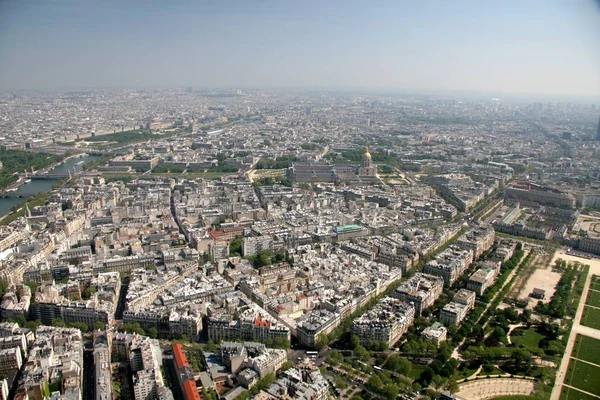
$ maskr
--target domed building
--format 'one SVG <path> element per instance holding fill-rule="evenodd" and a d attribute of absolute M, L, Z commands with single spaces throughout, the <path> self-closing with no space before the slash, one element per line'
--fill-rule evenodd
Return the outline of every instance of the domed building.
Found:
<path fill-rule="evenodd" d="M 358 183 L 373 182 L 377 177 L 377 167 L 372 161 L 372 157 L 367 146 L 360 165 L 348 164 L 332 164 L 328 162 L 295 162 L 286 170 L 286 178 L 295 183 L 306 182 L 326 182 L 337 183 L 341 182 L 352 183 Z"/>
<path fill-rule="evenodd" d="M 362 165 L 359 169 L 358 174 L 361 177 L 376 177 L 377 173 L 377 167 L 372 162 L 372 157 L 369 151 L 369 147 L 367 145 L 365 151 L 362 161 Z"/>

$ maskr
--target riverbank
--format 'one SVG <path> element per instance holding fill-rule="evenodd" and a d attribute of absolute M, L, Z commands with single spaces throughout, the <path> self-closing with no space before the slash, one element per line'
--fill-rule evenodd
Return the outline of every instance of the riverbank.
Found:
<path fill-rule="evenodd" d="M 50 167 L 64 161 L 65 157 L 61 155 L 57 155 L 43 152 L 37 152 L 22 150 L 12 150 L 0 149 L 0 161 L 2 164 L 0 171 L 0 190 L 17 189 L 20 185 L 24 183 L 24 177 L 34 171 Z"/>
<path fill-rule="evenodd" d="M 56 183 L 61 179 L 33 180 L 29 182 L 23 181 L 13 190 L 15 197 L 0 199 L 0 216 L 5 216 L 14 211 L 39 194 L 51 191 Z M 77 174 L 81 171 L 86 163 L 93 162 L 99 156 L 81 155 L 74 155 L 65 158 L 58 163 L 54 163 L 49 170 L 45 167 L 47 173 L 61 175 L 68 175 L 69 171 L 73 171 Z M 18 196 L 22 194 L 20 198 Z"/>

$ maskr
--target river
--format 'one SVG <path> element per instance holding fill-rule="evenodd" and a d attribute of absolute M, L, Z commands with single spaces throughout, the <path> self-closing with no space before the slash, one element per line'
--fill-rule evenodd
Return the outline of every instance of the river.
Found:
<path fill-rule="evenodd" d="M 87 155 L 82 157 L 70 159 L 64 163 L 52 169 L 49 173 L 52 174 L 66 174 L 70 170 L 80 171 L 85 163 L 95 160 L 99 156 L 93 156 Z M 50 191 L 56 180 L 32 180 L 31 182 L 21 185 L 16 191 L 16 193 L 38 193 Z M 2 198 L 0 201 L 0 216 L 3 216 L 9 213 L 13 207 L 21 203 L 26 199 L 23 198 Z M 84 163 L 80 164 L 81 160 Z"/>

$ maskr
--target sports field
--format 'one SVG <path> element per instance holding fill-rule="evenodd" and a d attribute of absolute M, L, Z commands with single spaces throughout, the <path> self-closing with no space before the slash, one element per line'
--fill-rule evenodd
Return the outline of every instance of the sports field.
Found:
<path fill-rule="evenodd" d="M 600 368 L 591 364 L 573 359 L 571 358 L 565 378 L 565 384 L 585 391 L 592 394 L 600 393 L 600 380 L 597 378 L 600 377 Z"/>
<path fill-rule="evenodd" d="M 600 308 L 600 291 L 598 291 L 590 289 L 588 292 L 588 295 L 585 304 L 593 306 L 598 307 Z"/>
<path fill-rule="evenodd" d="M 574 389 L 563 386 L 561 391 L 560 400 L 597 400 L 597 398 L 584 393 Z"/>
<path fill-rule="evenodd" d="M 596 365 L 600 365 L 600 340 L 581 335 L 577 335 L 575 343 L 571 357 L 587 361 Z"/>
<path fill-rule="evenodd" d="M 600 330 L 600 308 L 596 308 L 588 306 L 585 306 L 583 312 L 581 319 L 581 323 L 582 325 L 590 327 L 594 329 Z"/>

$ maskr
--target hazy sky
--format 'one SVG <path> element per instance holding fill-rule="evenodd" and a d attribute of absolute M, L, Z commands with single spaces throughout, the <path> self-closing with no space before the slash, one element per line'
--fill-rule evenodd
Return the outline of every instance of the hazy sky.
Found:
<path fill-rule="evenodd" d="M 420 89 L 553 94 L 600 95 L 600 0 L 532 0 L 500 1 L 494 0 L 328 1 L 264 1 L 90 0 L 0 0 L 0 89 L 58 89 L 108 87 L 159 87 L 176 86 L 244 88 L 277 87 L 340 88 L 402 90 Z"/>

